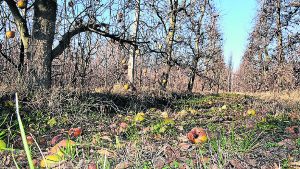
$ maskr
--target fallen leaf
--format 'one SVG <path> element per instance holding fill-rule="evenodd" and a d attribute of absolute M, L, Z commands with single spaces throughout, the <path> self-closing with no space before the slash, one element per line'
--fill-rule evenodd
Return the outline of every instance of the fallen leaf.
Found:
<path fill-rule="evenodd" d="M 223 105 L 221 108 L 221 110 L 226 110 L 227 109 L 227 105 Z"/>
<path fill-rule="evenodd" d="M 210 158 L 206 157 L 201 157 L 200 160 L 201 163 L 204 164 L 208 164 L 210 162 Z"/>
<path fill-rule="evenodd" d="M 38 165 L 38 160 L 37 159 L 33 159 L 32 162 L 35 167 L 39 166 Z"/>
<path fill-rule="evenodd" d="M 2 140 L 0 140 L 0 152 L 6 149 L 6 143 Z"/>
<path fill-rule="evenodd" d="M 191 144 L 187 143 L 181 143 L 177 146 L 179 146 L 181 151 L 187 151 L 191 146 Z"/>
<path fill-rule="evenodd" d="M 189 166 L 186 164 L 184 163 L 179 165 L 179 169 L 189 169 Z"/>
<path fill-rule="evenodd" d="M 295 142 L 293 140 L 289 139 L 285 139 L 279 142 L 278 143 L 279 146 L 283 146 L 289 149 L 293 149 L 296 148 Z"/>
<path fill-rule="evenodd" d="M 62 140 L 53 147 L 51 148 L 49 152 L 51 153 L 49 154 L 55 154 L 60 152 L 60 149 L 65 148 L 69 146 L 74 146 L 76 143 L 74 141 L 70 140 L 63 139 L 65 140 Z"/>
<path fill-rule="evenodd" d="M 51 145 L 54 146 L 58 141 L 59 140 L 61 139 L 62 135 L 63 134 L 59 134 L 59 135 L 53 137 L 51 141 Z"/>
<path fill-rule="evenodd" d="M 300 119 L 300 114 L 297 112 L 291 112 L 291 114 L 290 112 L 288 116 L 290 117 L 290 119 L 295 121 Z"/>
<path fill-rule="evenodd" d="M 281 167 L 276 164 L 278 163 L 274 163 L 274 167 L 272 168 L 277 169 L 281 169 Z"/>
<path fill-rule="evenodd" d="M 256 111 L 254 109 L 251 109 L 247 110 L 247 115 L 251 116 L 255 116 L 256 115 Z"/>
<path fill-rule="evenodd" d="M 130 167 L 131 165 L 131 163 L 127 162 L 120 162 L 122 163 L 117 164 L 115 168 L 116 169 L 125 169 Z"/>
<path fill-rule="evenodd" d="M 164 167 L 165 163 L 165 159 L 162 157 L 158 157 L 154 159 L 153 160 L 153 164 L 155 169 L 162 169 Z"/>
<path fill-rule="evenodd" d="M 287 127 L 285 130 L 285 132 L 293 137 L 298 137 L 300 133 L 300 127 L 298 126 L 290 126 L 292 127 Z"/>
<path fill-rule="evenodd" d="M 88 164 L 88 169 L 97 169 L 97 164 L 96 166 L 95 161 L 94 163 L 93 161 Z"/>
<path fill-rule="evenodd" d="M 298 162 L 289 162 L 289 168 L 294 169 L 300 169 L 300 161 L 296 161 Z"/>
<path fill-rule="evenodd" d="M 178 150 L 174 149 L 169 145 L 167 145 L 164 150 L 164 154 L 166 158 L 166 160 L 168 164 L 172 162 L 180 157 L 180 152 Z"/>
<path fill-rule="evenodd" d="M 210 169 L 219 169 L 218 165 L 216 164 L 212 164 L 210 167 Z"/>
<path fill-rule="evenodd" d="M 176 126 L 177 129 L 181 131 L 185 130 L 184 129 L 184 127 L 182 126 Z"/>
<path fill-rule="evenodd" d="M 230 163 L 234 168 L 239 169 L 245 169 L 245 168 L 240 162 L 240 161 L 233 159 L 234 160 L 230 160 Z"/>
<path fill-rule="evenodd" d="M 46 155 L 44 159 L 40 161 L 40 167 L 44 168 L 49 167 L 47 168 L 52 168 L 59 165 L 62 160 L 61 156 L 57 155 Z"/>
<path fill-rule="evenodd" d="M 100 155 L 107 156 L 107 158 L 112 158 L 116 157 L 116 153 L 113 151 L 108 150 L 106 149 L 102 149 L 97 151 Z"/>
<path fill-rule="evenodd" d="M 55 118 L 54 117 L 52 118 L 50 120 L 49 119 L 47 123 L 52 129 L 53 126 L 57 124 L 57 122 Z"/>
<path fill-rule="evenodd" d="M 185 142 L 189 141 L 187 137 L 183 135 L 181 135 L 177 137 L 178 141 L 181 142 Z"/>
<path fill-rule="evenodd" d="M 164 111 L 163 113 L 162 111 L 160 116 L 163 118 L 168 118 L 169 117 L 168 112 Z"/>
<path fill-rule="evenodd" d="M 145 117 L 145 114 L 142 112 L 140 112 L 136 114 L 134 118 L 135 123 L 136 122 L 140 122 L 144 121 Z"/>
<path fill-rule="evenodd" d="M 106 140 L 110 142 L 112 142 L 112 138 L 111 140 L 110 136 L 102 136 L 101 139 Z"/>
<path fill-rule="evenodd" d="M 151 128 L 149 127 L 145 127 L 147 128 L 143 128 L 142 132 L 145 134 L 150 131 L 151 131 Z"/>
<path fill-rule="evenodd" d="M 180 111 L 176 114 L 175 118 L 182 118 L 188 115 L 188 111 L 184 109 Z"/>
<path fill-rule="evenodd" d="M 128 127 L 128 124 L 124 122 L 122 122 L 118 125 L 122 128 L 125 129 Z"/>

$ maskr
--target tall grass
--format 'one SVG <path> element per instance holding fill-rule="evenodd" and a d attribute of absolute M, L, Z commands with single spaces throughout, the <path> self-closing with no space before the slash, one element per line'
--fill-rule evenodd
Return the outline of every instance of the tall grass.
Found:
<path fill-rule="evenodd" d="M 25 152 L 26 152 L 27 159 L 29 164 L 29 168 L 32 169 L 34 169 L 34 167 L 32 159 L 31 154 L 27 141 L 25 132 L 19 112 L 19 110 L 18 95 L 19 94 L 15 93 L 15 99 L 16 107 L 16 111 L 19 127 L 20 131 L 23 144 Z"/>

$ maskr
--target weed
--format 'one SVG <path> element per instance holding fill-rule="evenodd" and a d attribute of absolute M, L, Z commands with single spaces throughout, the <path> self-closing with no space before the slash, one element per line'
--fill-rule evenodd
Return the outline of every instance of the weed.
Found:
<path fill-rule="evenodd" d="M 16 112 L 18 120 L 21 136 L 25 152 L 26 152 L 27 159 L 29 164 L 30 169 L 34 169 L 34 166 L 32 161 L 31 154 L 27 141 L 25 132 L 24 127 L 22 123 L 21 117 L 20 116 L 19 111 L 18 96 L 16 92 L 15 96 L 16 104 Z"/>
<path fill-rule="evenodd" d="M 266 148 L 271 148 L 278 147 L 278 143 L 274 142 L 266 142 L 264 146 Z"/>

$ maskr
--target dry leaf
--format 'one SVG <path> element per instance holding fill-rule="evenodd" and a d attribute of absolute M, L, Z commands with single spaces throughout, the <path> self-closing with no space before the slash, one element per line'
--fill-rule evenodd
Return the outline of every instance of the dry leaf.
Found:
<path fill-rule="evenodd" d="M 115 168 L 116 169 L 125 169 L 130 167 L 131 165 L 131 163 L 127 162 L 120 162 L 122 163 L 117 164 Z"/>
<path fill-rule="evenodd" d="M 106 140 L 110 142 L 113 140 L 109 137 L 111 136 L 102 136 L 101 139 Z"/>
<path fill-rule="evenodd" d="M 180 153 L 179 151 L 174 149 L 169 145 L 167 145 L 164 150 L 164 154 L 167 159 L 167 163 L 171 163 L 172 162 L 178 158 L 180 157 Z"/>
<path fill-rule="evenodd" d="M 54 154 L 60 152 L 60 149 L 65 148 L 69 146 L 74 146 L 75 144 L 75 142 L 71 140 L 67 140 L 65 139 L 63 140 L 58 143 L 53 147 L 50 149 L 50 154 Z"/>
<path fill-rule="evenodd" d="M 47 168 L 52 168 L 59 165 L 61 163 L 62 159 L 59 155 L 48 155 L 47 157 L 46 155 L 44 159 L 40 161 L 40 167 L 44 168 L 49 167 Z"/>
<path fill-rule="evenodd" d="M 300 133 L 300 129 L 299 126 L 290 126 L 292 127 L 287 127 L 285 130 L 285 132 L 293 137 L 298 137 Z"/>
<path fill-rule="evenodd" d="M 210 162 L 210 158 L 206 157 L 201 157 L 200 162 L 203 164 L 208 164 Z"/>
<path fill-rule="evenodd" d="M 97 169 L 97 165 L 93 162 L 90 162 L 88 165 L 88 169 Z"/>
<path fill-rule="evenodd" d="M 59 140 L 61 139 L 62 135 L 63 134 L 59 134 L 59 135 L 53 137 L 51 141 L 51 145 L 54 146 L 58 141 Z"/>
<path fill-rule="evenodd" d="M 283 169 L 281 167 L 276 164 L 278 163 L 274 163 L 274 169 Z"/>
<path fill-rule="evenodd" d="M 190 169 L 188 165 L 184 163 L 179 165 L 179 169 Z"/>
<path fill-rule="evenodd" d="M 289 167 L 292 169 L 300 169 L 300 161 L 296 162 L 289 162 Z"/>
<path fill-rule="evenodd" d="M 234 168 L 239 169 L 245 169 L 245 168 L 240 162 L 240 161 L 233 159 L 235 160 L 231 160 L 230 163 Z"/>
<path fill-rule="evenodd" d="M 153 160 L 153 164 L 155 169 L 162 169 L 164 167 L 165 163 L 166 160 L 162 157 L 158 157 L 154 159 Z"/>
<path fill-rule="evenodd" d="M 219 169 L 218 165 L 216 164 L 212 164 L 210 167 L 210 169 Z"/>
<path fill-rule="evenodd" d="M 181 143 L 177 146 L 179 146 L 181 151 L 187 151 L 191 146 L 191 144 L 187 143 Z"/>
<path fill-rule="evenodd" d="M 151 128 L 149 127 L 145 127 L 147 128 L 143 128 L 142 132 L 145 134 L 150 131 L 151 131 Z"/>
<path fill-rule="evenodd" d="M 97 152 L 102 155 L 105 156 L 109 157 L 107 158 L 112 158 L 116 157 L 116 153 L 113 151 L 112 151 L 105 149 L 100 149 L 102 150 L 98 150 Z"/>
<path fill-rule="evenodd" d="M 296 148 L 296 146 L 293 140 L 289 139 L 285 139 L 281 141 L 277 144 L 280 146 L 283 146 L 287 148 L 292 149 Z"/>
<path fill-rule="evenodd" d="M 181 142 L 185 142 L 189 141 L 187 137 L 185 135 L 181 135 L 177 137 L 178 141 Z"/>

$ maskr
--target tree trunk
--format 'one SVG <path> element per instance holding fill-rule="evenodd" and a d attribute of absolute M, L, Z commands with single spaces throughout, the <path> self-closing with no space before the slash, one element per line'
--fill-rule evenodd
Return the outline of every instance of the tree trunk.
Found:
<path fill-rule="evenodd" d="M 192 62 L 192 69 L 191 74 L 189 78 L 188 85 L 188 92 L 189 92 L 191 93 L 193 89 L 194 85 L 195 77 L 196 77 L 197 65 L 199 58 L 199 57 L 195 58 L 194 58 Z"/>
<path fill-rule="evenodd" d="M 281 21 L 281 0 L 277 0 L 276 6 L 277 10 L 276 9 L 277 20 L 277 24 L 276 22 L 277 28 L 277 33 L 276 31 L 277 36 L 277 40 L 278 54 L 278 61 L 279 65 L 283 63 L 284 61 L 283 53 L 282 38 Z"/>
<path fill-rule="evenodd" d="M 167 54 L 167 63 L 166 68 L 163 73 L 161 79 L 161 85 L 164 91 L 166 89 L 169 79 L 169 75 L 171 71 L 171 69 L 173 65 L 172 55 L 173 51 L 173 45 L 176 28 L 177 13 L 178 5 L 178 0 L 173 1 L 175 2 L 171 1 L 170 0 L 171 12 L 172 10 L 171 15 L 169 21 L 170 27 L 169 25 L 169 30 L 167 36 L 167 50 L 166 48 Z"/>
<path fill-rule="evenodd" d="M 31 66 L 30 74 L 34 84 L 36 84 L 42 88 L 50 89 L 51 85 L 51 76 L 52 58 L 51 54 L 52 48 L 55 32 L 56 12 L 57 8 L 57 2 L 54 0 L 35 0 L 34 10 L 33 23 L 32 40 L 30 44 L 29 51 L 29 58 Z"/>
<path fill-rule="evenodd" d="M 133 48 L 132 53 L 130 55 L 128 65 L 128 79 L 131 85 L 134 86 L 135 76 L 135 60 L 138 49 L 139 48 L 135 45 Z M 135 13 L 135 20 L 133 30 L 133 41 L 136 42 L 137 40 L 138 31 L 139 27 L 140 9 L 140 0 L 136 0 Z M 135 89 L 135 87 L 132 88 Z"/>
<path fill-rule="evenodd" d="M 194 85 L 194 83 L 196 75 L 197 68 L 198 62 L 200 58 L 200 42 L 202 37 L 201 36 L 202 21 L 205 14 L 207 4 L 208 0 L 205 0 L 204 3 L 197 25 L 197 40 L 195 44 L 196 56 L 195 55 L 192 61 L 191 74 L 191 75 L 189 79 L 188 86 L 188 92 L 192 92 Z"/>

